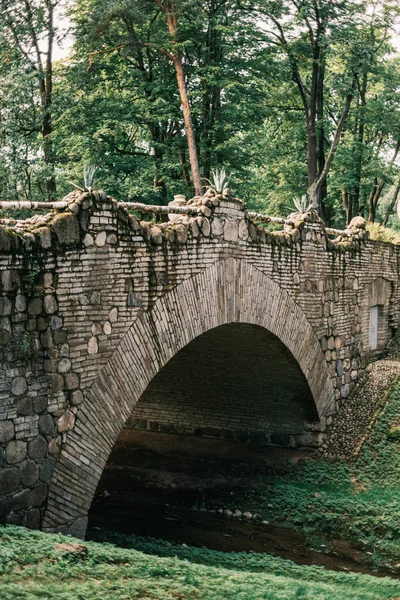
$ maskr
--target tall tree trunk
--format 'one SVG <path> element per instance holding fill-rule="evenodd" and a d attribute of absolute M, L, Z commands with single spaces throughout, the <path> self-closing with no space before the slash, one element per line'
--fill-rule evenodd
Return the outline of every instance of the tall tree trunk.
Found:
<path fill-rule="evenodd" d="M 392 200 L 389 205 L 386 211 L 383 221 L 383 226 L 387 226 L 388 221 L 395 208 L 400 192 L 400 179 L 399 179 L 393 195 Z"/>
<path fill-rule="evenodd" d="M 386 179 L 384 177 L 378 184 L 378 180 L 375 176 L 373 185 L 370 193 L 369 200 L 369 221 L 375 222 L 378 203 L 382 193 L 384 187 L 386 183 Z M 396 144 L 395 150 L 392 158 L 386 170 L 385 176 L 389 176 L 394 164 L 398 154 L 400 150 L 400 138 Z"/>
<path fill-rule="evenodd" d="M 196 195 L 202 195 L 202 188 L 197 149 L 195 135 L 193 125 L 191 112 L 185 79 L 185 75 L 183 65 L 181 54 L 177 45 L 177 18 L 175 2 L 172 0 L 166 0 L 165 4 L 162 5 L 164 13 L 166 17 L 169 31 L 173 48 L 173 62 L 175 69 L 182 106 L 185 128 L 188 146 L 189 156 L 191 166 L 193 183 Z"/>

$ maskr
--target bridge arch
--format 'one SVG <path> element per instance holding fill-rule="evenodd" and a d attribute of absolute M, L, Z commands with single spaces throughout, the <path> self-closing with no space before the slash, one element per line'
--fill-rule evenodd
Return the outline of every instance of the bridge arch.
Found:
<path fill-rule="evenodd" d="M 151 310 L 145 311 L 135 320 L 111 358 L 90 388 L 84 392 L 85 398 L 78 413 L 74 430 L 68 433 L 55 466 L 42 528 L 48 531 L 57 530 L 84 537 L 88 511 L 99 480 L 111 450 L 132 410 L 154 377 L 173 356 L 197 337 L 219 326 L 231 323 L 247 323 L 265 328 L 279 339 L 288 349 L 296 360 L 307 381 L 320 419 L 334 413 L 334 393 L 323 351 L 311 325 L 302 310 L 289 293 L 247 261 L 229 258 L 217 262 L 196 275 L 189 277 L 176 287 L 158 299 Z"/>

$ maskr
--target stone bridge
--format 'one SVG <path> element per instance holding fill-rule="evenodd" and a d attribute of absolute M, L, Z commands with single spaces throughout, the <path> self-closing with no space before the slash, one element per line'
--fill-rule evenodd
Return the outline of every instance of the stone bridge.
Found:
<path fill-rule="evenodd" d="M 371 358 L 385 348 L 399 323 L 399 247 L 369 240 L 362 218 L 341 234 L 326 228 L 314 213 L 292 215 L 279 231 L 264 223 L 272 220 L 247 212 L 239 199 L 210 193 L 177 208 L 163 220 L 139 220 L 126 204 L 118 203 L 101 192 L 71 194 L 50 213 L 21 221 L 3 218 L 0 235 L 0 519 L 5 522 L 84 536 L 90 503 L 112 447 L 124 427 L 245 440 L 266 445 L 316 447 L 323 443 L 324 431 L 351 393 Z"/>

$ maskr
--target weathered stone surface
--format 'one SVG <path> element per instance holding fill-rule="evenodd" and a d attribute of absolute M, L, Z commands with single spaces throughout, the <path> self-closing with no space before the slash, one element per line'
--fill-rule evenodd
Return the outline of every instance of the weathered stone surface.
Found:
<path fill-rule="evenodd" d="M 42 505 L 45 501 L 47 496 L 48 488 L 47 484 L 43 482 L 39 482 L 33 489 L 32 501 L 32 505 L 36 507 L 38 507 Z"/>
<path fill-rule="evenodd" d="M 70 209 L 54 217 L 38 216 L 36 223 L 18 225 L 33 250 L 23 255 L 13 240 L 13 255 L 2 252 L 0 259 L 0 351 L 3 406 L 0 421 L 0 471 L 11 471 L 6 448 L 11 441 L 29 444 L 29 457 L 13 464 L 20 467 L 24 486 L 34 487 L 40 467 L 42 482 L 50 484 L 46 528 L 67 527 L 66 523 L 86 512 L 104 459 L 137 399 L 137 394 L 181 348 L 215 327 L 238 322 L 266 329 L 282 340 L 301 367 L 317 405 L 317 424 L 321 431 L 351 400 L 353 387 L 365 371 L 372 353 L 369 349 L 369 319 L 371 306 L 379 306 L 379 348 L 384 348 L 399 323 L 400 290 L 398 268 L 400 248 L 369 241 L 357 224 L 337 241 L 325 233 L 323 224 L 315 216 L 295 217 L 278 231 L 261 231 L 233 195 L 193 199 L 188 206 L 202 214 L 176 215 L 167 222 L 142 222 L 104 195 L 74 193 L 67 199 Z M 160 400 L 135 422 L 156 430 L 183 433 L 189 425 L 201 435 L 266 443 L 298 444 L 307 441 L 309 423 L 294 427 L 284 394 L 277 393 L 276 411 L 257 421 L 255 395 L 247 407 L 232 402 L 236 372 L 247 373 L 248 369 L 232 367 L 230 409 L 198 424 L 201 401 L 189 411 L 189 397 L 181 397 L 186 412 L 164 408 Z M 197 373 L 202 392 L 214 373 L 213 347 L 183 372 Z M 194 388 L 192 379 L 185 384 L 173 386 L 177 397 Z M 57 466 L 53 483 L 46 452 Z M 243 349 L 243 342 L 225 340 L 231 347 Z M 288 379 L 288 368 L 281 365 L 278 370 Z M 248 391 L 252 385 L 244 380 L 240 382 Z M 321 432 L 312 430 L 312 438 L 316 440 Z M 213 407 L 213 392 L 206 392 Z M 12 380 L 22 376 L 21 386 Z M 35 470 L 31 478 L 23 472 Z M 173 381 L 182 381 L 182 372 Z"/>
<path fill-rule="evenodd" d="M 51 317 L 50 322 L 50 326 L 52 330 L 57 330 L 61 328 L 62 326 L 62 318 L 58 316 L 55 315 Z"/>
<path fill-rule="evenodd" d="M 65 385 L 66 389 L 70 390 L 74 390 L 78 388 L 79 386 L 79 376 L 75 373 L 68 373 L 65 378 Z"/>
<path fill-rule="evenodd" d="M 39 315 L 42 311 L 43 307 L 43 303 L 42 298 L 35 298 L 31 300 L 30 300 L 28 304 L 28 313 L 31 315 L 35 316 Z"/>
<path fill-rule="evenodd" d="M 211 227 L 211 229 L 212 235 L 217 237 L 221 235 L 224 231 L 224 224 L 222 220 L 217 217 L 215 217 L 212 222 Z"/>
<path fill-rule="evenodd" d="M 4 229 L 3 227 L 0 227 L 0 252 L 9 252 L 11 249 L 11 239 L 10 237 Z"/>
<path fill-rule="evenodd" d="M 20 396 L 26 392 L 28 388 L 28 386 L 25 378 L 21 377 L 17 377 L 12 380 L 11 387 L 11 393 L 15 396 Z"/>
<path fill-rule="evenodd" d="M 98 342 L 97 338 L 93 336 L 93 337 L 90 338 L 88 344 L 88 354 L 90 355 L 97 354 L 98 352 Z"/>
<path fill-rule="evenodd" d="M 61 432 L 69 431 L 73 429 L 75 422 L 75 415 L 70 411 L 68 410 L 59 418 L 58 423 L 58 431 Z"/>
<path fill-rule="evenodd" d="M 118 310 L 115 306 L 110 312 L 108 316 L 110 323 L 116 323 L 118 320 Z"/>
<path fill-rule="evenodd" d="M 11 314 L 12 308 L 12 304 L 10 300 L 6 297 L 0 297 L 0 316 L 6 316 Z"/>
<path fill-rule="evenodd" d="M 7 494 L 17 489 L 19 485 L 20 481 L 20 474 L 18 468 L 12 467 L 13 468 L 8 468 L 0 470 L 0 489 L 3 494 Z"/>
<path fill-rule="evenodd" d="M 71 361 L 67 358 L 63 358 L 59 361 L 57 369 L 60 374 L 64 374 L 68 372 L 71 368 Z"/>
<path fill-rule="evenodd" d="M 102 247 L 105 245 L 106 241 L 107 235 L 105 231 L 101 231 L 96 237 L 95 241 L 95 245 L 98 247 Z"/>
<path fill-rule="evenodd" d="M 41 458 L 45 456 L 47 452 L 47 441 L 42 435 L 38 435 L 37 437 L 28 443 L 28 449 L 29 455 L 31 459 L 36 459 Z"/>
<path fill-rule="evenodd" d="M 38 422 L 39 430 L 40 433 L 45 436 L 52 435 L 54 431 L 55 427 L 53 418 L 50 414 L 45 414 L 40 417 Z"/>
<path fill-rule="evenodd" d="M 12 421 L 0 421 L 0 444 L 3 443 L 7 442 L 13 438 L 14 434 L 14 425 Z"/>
<path fill-rule="evenodd" d="M 236 220 L 230 220 L 230 219 L 225 221 L 224 232 L 224 237 L 226 241 L 237 242 L 238 240 L 238 224 Z"/>
<path fill-rule="evenodd" d="M 55 313 L 57 311 L 58 307 L 57 301 L 54 295 L 50 294 L 46 294 L 44 298 L 44 309 L 47 314 L 51 315 Z"/>
<path fill-rule="evenodd" d="M 40 513 L 39 509 L 35 508 L 29 510 L 24 513 L 24 516 L 22 522 L 23 526 L 29 529 L 38 529 L 40 525 Z"/>
<path fill-rule="evenodd" d="M 32 399 L 28 397 L 25 397 L 18 400 L 17 405 L 17 411 L 19 415 L 21 415 L 25 416 L 33 414 L 33 403 Z"/>
<path fill-rule="evenodd" d="M 70 401 L 72 406 L 77 406 L 82 403 L 83 399 L 83 395 L 81 391 L 79 390 L 75 390 L 77 391 L 72 392 Z"/>
<path fill-rule="evenodd" d="M 245 219 L 242 219 L 239 223 L 238 232 L 239 238 L 245 241 L 248 239 L 249 235 L 248 231 L 248 227 Z"/>
<path fill-rule="evenodd" d="M 0 519 L 6 516 L 10 512 L 12 508 L 13 500 L 10 496 L 2 496 L 4 497 L 0 497 Z"/>
<path fill-rule="evenodd" d="M 39 473 L 39 468 L 37 464 L 34 460 L 30 460 L 28 459 L 23 462 L 20 466 L 20 470 L 21 482 L 26 486 L 30 487 L 38 481 Z"/>
<path fill-rule="evenodd" d="M 55 462 L 55 458 L 51 457 L 49 457 L 42 462 L 40 466 L 40 480 L 49 483 L 54 469 Z"/>
<path fill-rule="evenodd" d="M 58 455 L 61 449 L 61 439 L 59 435 L 58 437 L 52 440 L 51 441 L 49 444 L 49 453 L 52 455 Z"/>
<path fill-rule="evenodd" d="M 39 242 L 42 248 L 47 249 L 51 247 L 51 233 L 49 228 L 45 227 L 38 229 L 37 232 L 39 238 Z"/>
<path fill-rule="evenodd" d="M 13 510 L 17 511 L 25 509 L 31 504 L 32 497 L 31 490 L 30 492 L 29 488 L 18 493 L 13 496 Z"/>
<path fill-rule="evenodd" d="M 51 225 L 52 231 L 56 234 L 59 244 L 63 246 L 70 246 L 78 243 L 80 239 L 80 233 L 78 221 L 74 215 L 70 213 L 62 213 L 55 217 Z"/>
<path fill-rule="evenodd" d="M 22 441 L 11 441 L 7 444 L 6 451 L 6 459 L 9 464 L 13 464 L 17 463 L 21 461 L 25 458 L 27 451 L 27 446 L 26 442 Z"/>

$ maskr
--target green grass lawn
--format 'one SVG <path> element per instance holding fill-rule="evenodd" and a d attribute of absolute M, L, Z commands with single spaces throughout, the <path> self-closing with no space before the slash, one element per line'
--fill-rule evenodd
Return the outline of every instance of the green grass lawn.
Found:
<path fill-rule="evenodd" d="M 335 573 L 319 567 L 300 567 L 291 562 L 262 554 L 231 553 L 227 554 L 209 550 L 189 548 L 162 542 L 142 542 L 143 551 L 116 547 L 110 544 L 84 543 L 88 550 L 86 557 L 54 546 L 58 543 L 72 543 L 73 539 L 65 536 L 45 534 L 11 526 L 0 528 L 0 600 L 32 600 L 38 598 L 56 600 L 126 600 L 130 599 L 153 600 L 276 600 L 280 599 L 291 600 L 341 600 L 345 599 L 374 600 L 400 598 L 400 581 L 363 575 Z M 155 556 L 156 551 L 169 556 Z"/>

